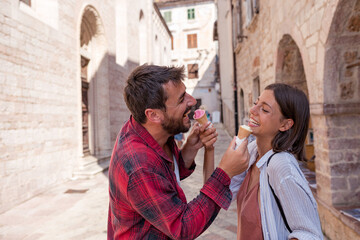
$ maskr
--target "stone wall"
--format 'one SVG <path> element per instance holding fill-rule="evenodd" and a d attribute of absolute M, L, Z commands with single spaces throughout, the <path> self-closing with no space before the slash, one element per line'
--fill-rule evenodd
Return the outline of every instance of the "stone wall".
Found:
<path fill-rule="evenodd" d="M 255 97 L 254 88 L 255 79 L 259 76 L 261 92 L 269 83 L 284 82 L 299 87 L 307 93 L 310 102 L 312 125 L 314 132 L 314 138 L 316 177 L 317 186 L 316 193 L 320 204 L 325 204 L 320 208 L 324 229 L 329 229 L 327 221 L 325 209 L 330 209 L 335 212 L 344 207 L 350 208 L 359 207 L 360 199 L 360 139 L 359 135 L 360 113 L 360 79 L 359 70 L 360 25 L 359 17 L 360 1 L 328 0 L 317 1 L 313 0 L 287 1 L 273 0 L 269 1 L 260 1 L 260 10 L 247 24 L 247 14 L 246 1 L 240 1 L 242 21 L 241 38 L 235 38 L 236 66 L 238 93 L 244 92 L 244 110 L 247 115 Z M 337 224 L 348 225 L 339 218 Z M 235 7 L 238 1 L 232 0 Z M 358 227 L 355 232 L 359 233 Z"/>
<path fill-rule="evenodd" d="M 279 1 L 261 1 L 261 13 L 254 17 L 248 26 L 244 26 L 243 33 L 246 37 L 237 43 L 235 50 L 237 54 L 236 59 L 238 87 L 238 92 L 244 90 L 245 110 L 246 115 L 254 100 L 253 91 L 253 81 L 256 77 L 260 77 L 260 89 L 273 82 L 280 81 L 300 87 L 308 94 L 312 111 L 315 145 L 318 178 L 320 182 L 317 194 L 326 202 L 337 205 L 355 206 L 359 199 L 359 188 L 349 188 L 360 181 L 355 174 L 360 172 L 359 165 L 359 138 L 356 134 L 357 130 L 351 131 L 351 126 L 357 128 L 359 116 L 359 109 L 354 104 L 359 102 L 359 77 L 357 68 L 358 60 L 357 46 L 358 36 L 353 32 L 358 30 L 356 18 L 357 14 L 356 1 L 347 2 L 345 6 L 340 7 L 332 1 L 287 1 L 283 3 Z M 347 28 L 343 29 L 331 20 L 340 18 Z M 339 151 L 347 150 L 343 160 L 335 159 Z M 337 189 L 345 181 L 347 187 L 341 190 Z M 329 108 L 328 103 L 335 104 L 332 110 L 323 110 Z M 343 135 L 337 136 L 332 132 L 342 131 Z M 245 22 L 246 12 L 242 11 L 243 22 Z M 341 33 L 337 34 L 331 32 L 336 30 Z M 332 47 L 325 51 L 325 46 Z M 337 12 L 341 17 L 335 17 Z M 350 109 L 355 111 L 352 115 Z M 343 45 L 338 41 L 344 41 Z M 345 102 L 351 104 L 345 106 Z M 349 110 L 340 110 L 344 108 Z"/>
<path fill-rule="evenodd" d="M 158 33 L 159 47 L 170 49 L 170 35 L 165 25 L 161 25 L 161 17 L 152 15 L 155 11 L 152 1 L 137 1 L 137 5 L 129 6 L 122 0 L 89 1 L 59 0 L 49 1 L 44 0 L 30 1 L 34 4 L 30 7 L 21 1 L 5 0 L 0 2 L 0 107 L 1 111 L 0 126 L 0 213 L 48 189 L 54 185 L 69 180 L 84 162 L 82 126 L 82 88 L 80 69 L 81 56 L 89 60 L 88 80 L 90 86 L 89 95 L 91 139 L 91 155 L 98 161 L 102 155 L 109 157 L 117 134 L 123 124 L 130 116 L 123 99 L 123 90 L 127 76 L 139 63 L 139 21 L 141 9 L 146 23 L 147 39 L 153 38 Z M 144 50 L 149 62 L 155 62 L 152 47 L 149 43 Z M 160 53 L 161 64 L 168 65 L 170 60 L 169 52 Z M 135 14 L 123 16 L 116 13 L 129 7 Z M 131 41 L 136 49 L 124 50 L 122 43 Z M 133 21 L 134 25 L 126 25 L 119 24 L 123 19 L 126 24 Z"/>
<path fill-rule="evenodd" d="M 76 51 L 76 28 L 72 29 L 68 26 L 73 24 L 71 15 L 77 15 L 72 11 L 64 12 L 64 8 L 72 8 L 73 3 L 69 2 L 64 6 L 59 6 L 59 25 L 55 28 L 47 24 L 41 19 L 36 18 L 36 12 L 26 6 L 20 5 L 18 1 L 1 1 L 0 16 L 1 31 L 0 44 L 0 50 L 1 98 L 0 102 L 2 116 L 0 122 L 0 137 L 1 141 L 0 162 L 1 175 L 0 182 L 0 213 L 5 210 L 43 191 L 49 186 L 69 178 L 78 154 L 78 144 L 74 134 L 79 126 L 77 110 L 78 106 L 76 81 L 77 69 L 72 66 L 77 62 Z"/>

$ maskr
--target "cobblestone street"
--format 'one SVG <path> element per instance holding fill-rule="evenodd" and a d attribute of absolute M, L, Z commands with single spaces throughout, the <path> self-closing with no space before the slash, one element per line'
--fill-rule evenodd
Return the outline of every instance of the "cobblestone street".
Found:
<path fill-rule="evenodd" d="M 0 239 L 13 240 L 46 240 L 50 239 L 69 240 L 81 239 L 92 240 L 106 239 L 108 202 L 108 179 L 106 174 L 98 174 L 94 178 L 86 180 L 75 180 L 59 185 L 0 215 Z M 198 239 L 207 240 L 214 239 L 218 240 L 227 239 L 236 239 L 236 227 L 237 223 L 236 214 L 236 207 L 233 203 L 228 211 L 221 210 L 218 216 L 214 222 Z M 197 167 L 193 175 L 181 183 L 187 198 L 189 202 L 198 194 L 203 184 L 202 173 L 202 169 L 203 151 L 201 150 L 196 157 Z M 223 129 L 222 124 L 216 125 L 219 135 L 216 145 L 215 155 L 216 165 L 220 161 L 222 154 L 225 150 L 230 142 L 231 138 Z"/>

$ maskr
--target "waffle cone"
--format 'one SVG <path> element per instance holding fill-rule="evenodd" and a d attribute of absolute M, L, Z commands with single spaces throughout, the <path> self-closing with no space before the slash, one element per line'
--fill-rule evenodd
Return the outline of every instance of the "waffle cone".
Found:
<path fill-rule="evenodd" d="M 203 116 L 197 119 L 194 119 L 197 121 L 202 125 L 206 124 L 208 121 L 206 114 L 203 115 Z"/>
<path fill-rule="evenodd" d="M 252 131 L 247 128 L 247 126 L 241 125 L 238 131 L 238 135 L 237 135 L 239 139 L 247 138 L 251 133 Z"/>

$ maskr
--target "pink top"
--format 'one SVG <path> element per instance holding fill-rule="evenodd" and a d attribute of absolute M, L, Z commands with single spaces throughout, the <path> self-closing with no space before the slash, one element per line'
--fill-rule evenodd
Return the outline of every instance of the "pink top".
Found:
<path fill-rule="evenodd" d="M 237 232 L 237 240 L 263 240 L 263 237 L 260 212 L 258 199 L 259 185 L 259 179 L 257 179 L 257 183 L 249 190 L 248 187 L 251 176 L 253 169 L 257 166 L 253 165 L 250 169 L 245 178 L 240 188 L 237 198 L 238 225 Z"/>

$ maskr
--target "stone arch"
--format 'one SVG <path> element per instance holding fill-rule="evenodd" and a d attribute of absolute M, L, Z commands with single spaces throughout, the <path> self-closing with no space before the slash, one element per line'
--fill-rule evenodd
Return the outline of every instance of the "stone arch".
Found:
<path fill-rule="evenodd" d="M 305 73 L 303 63 L 302 57 L 299 49 L 297 45 L 291 36 L 285 33 L 279 43 L 278 50 L 276 68 L 276 82 L 288 84 L 302 90 L 306 94 L 309 100 L 309 92 L 307 86 L 307 82 Z M 315 171 L 315 156 L 314 141 L 312 124 L 312 120 L 310 119 L 308 134 L 305 145 L 305 155 L 308 160 L 307 166 L 310 170 Z"/>
<path fill-rule="evenodd" d="M 326 124 L 323 130 L 324 136 L 322 153 L 328 159 L 319 170 L 323 186 L 319 196 L 330 205 L 352 207 L 359 206 L 360 200 L 360 159 L 360 146 L 359 131 L 355 129 L 360 129 L 360 0 L 339 0 L 332 20 L 328 37 L 325 44 L 324 75 L 324 102 L 321 107 L 321 113 Z"/>
<path fill-rule="evenodd" d="M 278 50 L 276 68 L 276 73 L 275 77 L 277 82 L 285 83 L 296 87 L 304 91 L 308 97 L 308 92 L 307 85 L 303 63 L 301 54 L 299 49 L 297 45 L 291 36 L 286 33 L 282 38 L 279 43 Z"/>
<path fill-rule="evenodd" d="M 109 75 L 108 70 L 107 47 L 103 23 L 97 10 L 92 6 L 89 5 L 84 8 L 81 19 L 80 28 L 80 51 L 79 53 L 81 61 L 80 67 L 82 91 L 81 90 L 82 106 L 82 125 L 81 129 L 83 135 L 82 142 L 83 150 L 82 148 L 83 163 L 79 163 L 86 165 L 88 161 L 95 161 L 108 156 L 111 152 L 110 126 L 109 91 Z M 87 117 L 84 117 L 84 111 L 87 111 Z M 87 127 L 88 133 L 83 131 Z M 85 148 L 88 144 L 88 149 Z"/>
<path fill-rule="evenodd" d="M 359 80 L 360 53 L 360 0 L 352 0 L 348 1 L 342 0 L 338 4 L 330 29 L 327 41 L 325 45 L 326 50 L 325 57 L 325 67 L 328 71 L 325 72 L 324 81 L 325 97 L 324 101 L 328 103 L 333 103 L 337 104 L 342 103 L 358 103 L 360 99 L 360 84 Z"/>

